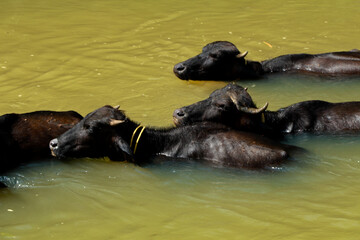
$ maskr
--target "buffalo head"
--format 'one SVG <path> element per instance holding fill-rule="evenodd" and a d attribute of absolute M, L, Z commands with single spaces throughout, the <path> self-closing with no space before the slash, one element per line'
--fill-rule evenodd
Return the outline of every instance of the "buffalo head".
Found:
<path fill-rule="evenodd" d="M 267 109 L 268 103 L 266 103 L 262 108 L 257 108 L 248 92 L 246 88 L 231 83 L 221 89 L 216 90 L 205 100 L 175 110 L 173 114 L 173 118 L 175 125 L 186 125 L 194 122 L 207 121 L 217 122 L 244 130 L 255 127 L 261 120 L 263 112 Z"/>
<path fill-rule="evenodd" d="M 124 139 L 130 138 L 131 134 L 128 130 L 127 119 L 123 111 L 117 109 L 119 107 L 104 106 L 89 114 L 75 126 L 57 138 L 50 141 L 49 146 L 53 155 L 60 158 L 67 157 L 90 157 L 95 158 L 108 156 L 114 160 L 127 160 L 132 156 L 132 152 L 128 143 Z"/>
<path fill-rule="evenodd" d="M 185 61 L 177 64 L 174 66 L 173 70 L 176 76 L 183 80 L 203 80 L 207 79 L 216 80 L 233 80 L 237 78 L 240 74 L 239 73 L 246 70 L 246 63 L 245 59 L 244 59 L 248 52 L 246 51 L 242 53 L 237 49 L 235 45 L 229 42 L 225 41 L 216 41 L 205 46 L 200 54 Z"/>

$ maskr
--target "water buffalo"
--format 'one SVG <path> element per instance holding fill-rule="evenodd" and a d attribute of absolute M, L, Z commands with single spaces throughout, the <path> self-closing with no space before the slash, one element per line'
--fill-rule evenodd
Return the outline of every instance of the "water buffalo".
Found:
<path fill-rule="evenodd" d="M 212 121 L 222 123 L 237 129 L 260 133 L 267 135 L 281 135 L 291 133 L 300 133 L 304 132 L 317 133 L 353 133 L 360 132 L 360 102 L 351 102 L 333 103 L 317 100 L 300 102 L 275 111 L 266 111 L 268 105 L 267 103 L 261 108 L 256 107 L 246 89 L 235 84 L 229 84 L 223 88 L 214 91 L 209 98 L 191 105 L 177 109 L 173 112 L 174 123 L 179 126 L 202 121 Z"/>
<path fill-rule="evenodd" d="M 216 41 L 205 46 L 200 54 L 185 61 L 179 63 L 174 66 L 173 70 L 176 76 L 184 80 L 237 80 L 253 78 L 259 78 L 265 74 L 282 72 L 309 73 L 321 76 L 356 75 L 360 75 L 360 51 L 358 50 L 317 54 L 291 54 L 278 57 L 260 62 L 247 60 L 245 58 L 248 52 L 246 51 L 241 54 L 234 44 L 226 41 Z"/>
<path fill-rule="evenodd" d="M 203 160 L 216 166 L 220 166 L 240 168 L 261 168 L 279 164 L 285 161 L 295 147 L 279 143 L 252 133 L 240 132 L 216 123 L 198 123 L 191 125 L 174 128 L 158 129 L 151 127 L 144 127 L 128 118 L 118 107 L 104 106 L 89 114 L 74 127 L 49 143 L 53 155 L 59 157 L 90 157 L 95 158 L 108 156 L 110 159 L 120 161 L 126 160 L 141 165 L 149 162 L 151 157 L 160 155 L 173 158 Z"/>
<path fill-rule="evenodd" d="M 51 153 L 48 148 L 48 144 L 50 140 L 60 135 L 69 129 L 82 119 L 81 115 L 73 111 L 60 112 L 48 111 L 38 111 L 22 114 L 7 114 L 0 116 L 0 144 L 1 148 L 0 155 L 0 174 L 18 165 L 31 159 L 37 158 L 50 157 Z"/>

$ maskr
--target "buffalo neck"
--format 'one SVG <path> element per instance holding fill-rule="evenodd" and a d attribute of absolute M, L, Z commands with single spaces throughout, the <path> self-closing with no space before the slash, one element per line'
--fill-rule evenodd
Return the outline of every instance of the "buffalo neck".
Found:
<path fill-rule="evenodd" d="M 291 54 L 289 55 L 284 55 L 266 60 L 259 62 L 253 61 L 249 61 L 245 60 L 245 64 L 247 71 L 254 73 L 252 74 L 257 74 L 257 76 L 270 73 L 285 72 L 296 70 L 299 70 L 296 66 L 299 59 L 304 58 L 304 54 Z"/>
<path fill-rule="evenodd" d="M 226 125 L 229 125 L 237 129 L 245 131 L 253 132 L 258 134 L 267 136 L 271 138 L 282 138 L 282 128 L 280 130 L 281 124 L 284 120 L 277 112 L 269 111 L 265 111 L 259 114 L 251 115 L 245 114 L 249 117 L 244 117 L 244 114 L 242 113 L 237 117 L 232 118 Z"/>
<path fill-rule="evenodd" d="M 262 68 L 264 72 L 265 73 L 269 73 L 284 72 L 294 70 L 294 61 L 295 61 L 303 56 L 302 54 L 292 54 L 288 55 L 284 55 L 270 59 L 261 62 Z"/>
<path fill-rule="evenodd" d="M 248 131 L 252 132 L 272 138 L 279 139 L 277 138 L 282 138 L 284 130 L 285 132 L 284 126 L 286 126 L 288 121 L 286 117 L 282 114 L 277 111 L 273 112 L 274 111 L 265 111 L 259 114 L 253 115 L 249 118 L 244 118 L 242 113 L 238 118 L 234 118 L 235 122 L 230 122 L 229 124 L 239 130 Z"/>
<path fill-rule="evenodd" d="M 288 129 L 290 122 L 287 115 L 282 111 L 278 110 L 280 111 L 265 111 L 264 114 L 264 125 L 268 128 L 279 134 L 292 132 L 291 131 L 291 129 Z"/>
<path fill-rule="evenodd" d="M 170 132 L 173 128 L 172 127 L 168 128 L 163 128 L 145 127 L 138 123 L 129 120 L 126 124 L 126 129 L 122 135 L 124 139 L 129 145 L 133 153 L 134 157 L 134 161 L 139 164 L 144 163 L 150 156 L 154 156 L 158 154 L 161 154 L 165 147 L 165 146 L 169 144 L 168 140 Z M 136 151 L 134 150 L 136 146 Z"/>
<path fill-rule="evenodd" d="M 263 70 L 260 62 L 242 59 L 236 63 L 233 71 L 236 73 L 234 74 L 240 78 L 248 77 L 249 78 L 257 78 L 261 76 L 264 72 Z"/>

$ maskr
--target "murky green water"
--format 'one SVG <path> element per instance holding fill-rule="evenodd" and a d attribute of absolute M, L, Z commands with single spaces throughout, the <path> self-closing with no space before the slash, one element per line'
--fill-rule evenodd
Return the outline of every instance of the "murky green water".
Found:
<path fill-rule="evenodd" d="M 225 86 L 223 82 L 188 82 L 177 79 L 172 72 L 173 65 L 198 53 L 204 44 L 217 40 L 227 40 L 236 44 L 241 51 L 249 50 L 248 59 L 261 60 L 287 53 L 316 53 L 360 48 L 360 2 L 352 1 L 225 1 L 180 1 L 165 0 L 153 1 L 91 0 L 87 1 L 1 0 L 0 8 L 0 114 L 41 110 L 76 110 L 83 115 L 105 104 L 120 105 L 131 118 L 148 125 L 163 126 L 171 125 L 171 113 L 176 108 L 206 98 L 212 90 Z M 129 164 L 111 162 L 106 159 L 51 160 L 27 165 L 2 177 L 12 188 L 0 191 L 0 239 L 358 239 L 360 234 L 360 136 L 315 136 L 305 135 L 286 139 L 290 143 L 307 148 L 311 153 L 294 160 L 279 170 L 261 172 L 213 168 L 196 163 L 163 162 L 143 168 Z M 319 99 L 337 102 L 342 101 L 359 100 L 360 77 L 339 81 L 287 75 L 270 77 L 260 81 L 243 81 L 242 85 L 248 87 L 255 101 L 260 105 L 268 100 L 271 111 L 302 100 Z"/>

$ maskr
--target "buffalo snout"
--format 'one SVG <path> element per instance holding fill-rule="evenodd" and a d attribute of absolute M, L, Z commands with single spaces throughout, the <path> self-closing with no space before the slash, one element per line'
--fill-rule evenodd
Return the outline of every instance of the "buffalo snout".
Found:
<path fill-rule="evenodd" d="M 186 73 L 187 72 L 187 68 L 182 62 L 177 64 L 176 64 L 173 69 L 173 71 L 177 77 L 183 80 L 188 80 L 188 77 Z"/>
<path fill-rule="evenodd" d="M 56 138 L 54 139 L 52 139 L 49 144 L 49 147 L 51 151 L 51 154 L 55 157 L 56 157 L 56 153 L 55 152 L 58 148 L 58 139 Z"/>

